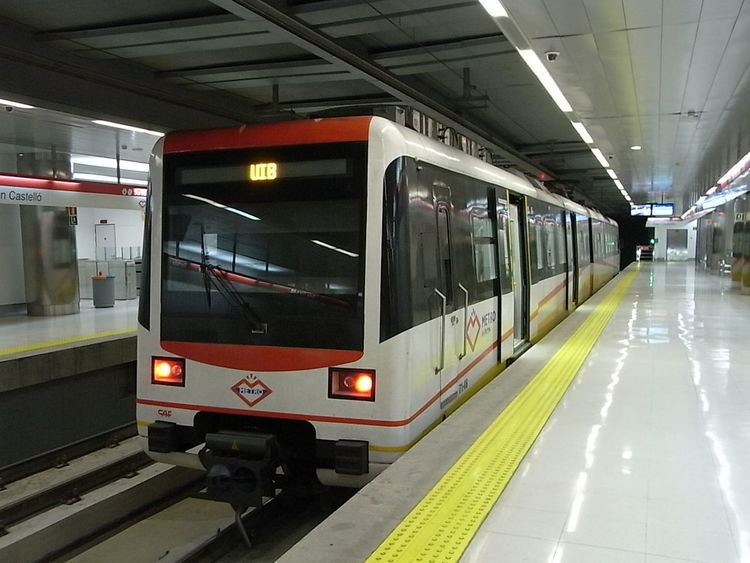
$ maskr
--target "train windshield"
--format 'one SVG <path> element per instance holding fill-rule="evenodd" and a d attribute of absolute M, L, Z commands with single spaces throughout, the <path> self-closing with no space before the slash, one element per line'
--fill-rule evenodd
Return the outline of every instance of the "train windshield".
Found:
<path fill-rule="evenodd" d="M 162 293 L 161 340 L 351 350 L 362 350 L 363 339 L 364 241 L 366 166 L 366 150 L 363 142 L 265 149 L 246 149 L 165 155 L 164 170 Z"/>

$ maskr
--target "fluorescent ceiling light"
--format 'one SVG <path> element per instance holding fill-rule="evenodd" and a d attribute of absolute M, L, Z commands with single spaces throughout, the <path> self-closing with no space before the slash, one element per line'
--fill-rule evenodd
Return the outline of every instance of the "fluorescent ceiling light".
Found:
<path fill-rule="evenodd" d="M 509 17 L 509 16 L 506 10 L 499 0 L 479 0 L 480 3 L 491 17 L 497 18 L 500 17 Z"/>
<path fill-rule="evenodd" d="M 603 154 L 600 149 L 596 148 L 592 148 L 591 151 L 599 162 L 604 168 L 608 168 L 610 167 L 609 163 L 607 159 Z"/>
<path fill-rule="evenodd" d="M 618 178 L 615 172 L 610 168 L 606 169 L 606 170 L 608 174 L 613 180 L 617 180 Z"/>
<path fill-rule="evenodd" d="M 33 109 L 36 107 L 34 106 L 9 100 L 4 99 L 0 99 L 0 105 L 18 108 L 21 109 Z"/>
<path fill-rule="evenodd" d="M 750 166 L 750 152 L 748 152 L 720 178 L 716 183 L 721 186 L 722 184 L 730 182 L 740 175 L 741 172 L 746 169 Z"/>
<path fill-rule="evenodd" d="M 256 221 L 260 221 L 260 218 L 240 210 L 220 203 L 210 199 L 195 195 L 191 194 L 181 194 L 185 197 L 206 203 L 220 209 L 230 212 L 248 219 Z"/>
<path fill-rule="evenodd" d="M 101 125 L 130 131 L 135 132 L 143 133 L 159 137 L 164 136 L 164 132 L 160 132 L 118 123 L 105 120 L 93 120 L 93 124 L 94 123 Z"/>
<path fill-rule="evenodd" d="M 518 52 L 532 71 L 536 76 L 561 110 L 564 112 L 571 112 L 572 108 L 560 89 L 542 62 L 532 49 L 520 49 Z"/>
<path fill-rule="evenodd" d="M 326 248 L 346 255 L 352 257 L 358 257 L 359 255 L 343 249 L 337 247 L 324 242 L 319 240 L 312 240 L 312 242 L 318 245 Z"/>
<path fill-rule="evenodd" d="M 581 122 L 571 122 L 573 126 L 576 130 L 584 142 L 588 144 L 593 144 L 594 140 L 588 132 L 585 127 Z"/>
<path fill-rule="evenodd" d="M 634 145 L 630 146 L 630 149 L 634 151 L 639 151 L 643 148 L 642 147 L 641 145 Z"/>
<path fill-rule="evenodd" d="M 74 165 L 79 164 L 89 166 L 117 169 L 117 160 L 113 158 L 100 157 L 94 156 L 75 155 L 71 157 L 71 161 Z M 148 163 L 144 163 L 126 160 L 120 160 L 120 169 L 124 170 L 142 172 L 149 172 L 149 167 Z"/>
<path fill-rule="evenodd" d="M 73 180 L 97 181 L 110 183 L 120 183 L 124 185 L 130 185 L 147 186 L 148 184 L 147 180 L 142 180 L 125 178 L 121 178 L 119 182 L 118 181 L 117 177 L 105 175 L 84 173 L 73 173 Z"/>
<path fill-rule="evenodd" d="M 615 185 L 622 191 L 626 190 L 625 189 L 623 185 L 619 179 L 615 179 L 614 182 Z"/>

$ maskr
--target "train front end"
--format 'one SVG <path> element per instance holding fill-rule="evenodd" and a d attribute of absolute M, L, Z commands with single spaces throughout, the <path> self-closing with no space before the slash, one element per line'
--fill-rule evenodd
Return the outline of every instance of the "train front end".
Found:
<path fill-rule="evenodd" d="M 377 277 L 366 277 L 368 197 L 382 197 L 382 193 L 367 195 L 369 117 L 262 125 L 245 128 L 168 135 L 154 150 L 146 227 L 143 288 L 139 318 L 137 415 L 145 449 L 155 460 L 207 469 L 209 496 L 250 507 L 283 483 L 310 481 L 316 474 L 334 476 L 333 482 L 361 484 L 381 470 L 381 464 L 370 458 L 369 443 L 385 430 L 371 421 L 389 417 L 379 397 L 378 374 L 366 343 L 366 294 L 378 295 Z"/>

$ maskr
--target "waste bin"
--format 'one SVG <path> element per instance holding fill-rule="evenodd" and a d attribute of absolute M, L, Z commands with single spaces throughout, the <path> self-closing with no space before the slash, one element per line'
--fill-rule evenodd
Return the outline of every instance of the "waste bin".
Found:
<path fill-rule="evenodd" d="M 105 276 L 101 274 L 92 277 L 93 303 L 95 308 L 113 307 L 115 300 L 115 276 Z"/>

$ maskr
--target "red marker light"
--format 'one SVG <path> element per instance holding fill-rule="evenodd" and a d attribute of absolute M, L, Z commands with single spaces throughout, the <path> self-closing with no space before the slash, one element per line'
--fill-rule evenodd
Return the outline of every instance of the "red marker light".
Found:
<path fill-rule="evenodd" d="M 151 382 L 155 384 L 180 386 L 184 386 L 185 382 L 184 375 L 185 371 L 184 364 L 184 359 L 178 358 L 153 357 L 152 359 Z"/>
<path fill-rule="evenodd" d="M 369 370 L 338 368 L 329 368 L 329 398 L 349 399 L 374 401 L 375 397 L 375 370 Z"/>

